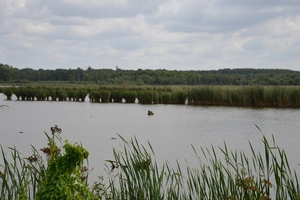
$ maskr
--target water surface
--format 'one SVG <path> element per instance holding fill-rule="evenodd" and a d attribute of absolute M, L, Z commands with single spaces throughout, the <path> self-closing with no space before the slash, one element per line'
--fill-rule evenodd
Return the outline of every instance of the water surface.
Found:
<path fill-rule="evenodd" d="M 185 166 L 185 159 L 191 165 L 196 167 L 197 160 L 190 145 L 197 147 L 223 146 L 224 140 L 230 149 L 249 151 L 248 140 L 252 143 L 257 151 L 262 151 L 262 134 L 255 125 L 259 126 L 263 133 L 270 139 L 273 134 L 279 146 L 285 149 L 292 164 L 295 168 L 300 161 L 298 157 L 300 136 L 300 109 L 294 109 L 256 108 L 205 106 L 175 105 L 149 105 L 118 103 L 91 103 L 87 100 L 83 102 L 33 101 L 7 101 L 4 95 L 0 93 L 0 105 L 9 105 L 0 109 L 0 142 L 3 147 L 14 146 L 23 153 L 24 157 L 31 155 L 30 144 L 39 149 L 47 145 L 47 141 L 44 132 L 50 133 L 50 127 L 57 125 L 62 129 L 62 137 L 72 142 L 80 142 L 90 153 L 89 161 L 91 167 L 95 168 L 93 174 L 98 175 L 104 175 L 105 159 L 113 159 L 112 148 L 120 149 L 121 141 L 116 134 L 119 134 L 126 139 L 136 137 L 141 144 L 151 143 L 155 151 L 157 160 L 161 162 L 167 160 L 173 163 L 176 159 Z M 147 114 L 148 110 L 153 110 L 154 116 L 148 116 Z"/>

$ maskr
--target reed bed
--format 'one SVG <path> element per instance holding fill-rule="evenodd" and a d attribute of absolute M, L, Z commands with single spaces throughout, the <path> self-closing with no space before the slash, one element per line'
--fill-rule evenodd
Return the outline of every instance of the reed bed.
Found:
<path fill-rule="evenodd" d="M 25 100 L 30 101 L 34 100 L 43 101 L 84 101 L 86 97 L 89 97 L 90 101 L 100 103 L 117 102 L 136 103 L 137 101 L 142 104 L 177 104 L 200 105 L 236 106 L 278 107 L 285 107 L 300 108 L 300 86 L 154 86 L 135 86 L 121 85 L 119 86 L 100 86 L 102 87 L 88 86 L 32 86 L 13 88 L 7 88 L 3 89 L 3 93 L 7 96 L 7 100 L 11 100 L 13 93 L 17 98 L 19 100 Z"/>

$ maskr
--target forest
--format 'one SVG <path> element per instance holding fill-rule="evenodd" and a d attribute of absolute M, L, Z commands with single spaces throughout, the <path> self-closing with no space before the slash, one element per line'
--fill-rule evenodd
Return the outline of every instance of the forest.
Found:
<path fill-rule="evenodd" d="M 53 70 L 45 69 L 39 69 L 37 70 L 30 68 L 19 69 L 9 65 L 0 63 L 0 83 L 13 83 L 18 84 L 34 82 L 54 82 L 77 83 L 91 83 L 101 85 L 119 85 L 123 84 L 142 85 L 274 85 L 300 85 L 300 71 L 296 71 L 284 69 L 254 69 L 250 68 L 230 69 L 229 68 L 216 70 L 187 70 L 183 71 L 177 70 L 168 70 L 162 69 L 152 70 L 148 69 L 128 70 L 123 70 L 116 66 L 116 70 L 110 69 L 94 69 L 90 66 L 85 70 L 80 68 L 72 69 L 57 69 Z"/>

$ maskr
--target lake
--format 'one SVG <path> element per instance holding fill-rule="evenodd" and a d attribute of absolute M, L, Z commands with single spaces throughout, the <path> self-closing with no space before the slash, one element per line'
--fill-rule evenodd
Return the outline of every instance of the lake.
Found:
<path fill-rule="evenodd" d="M 33 101 L 18 101 L 14 98 L 8 102 L 5 95 L 0 94 L 0 105 L 9 105 L 0 109 L 1 145 L 5 148 L 9 146 L 15 146 L 26 158 L 31 155 L 31 144 L 39 149 L 47 145 L 47 141 L 44 132 L 50 133 L 50 127 L 57 125 L 62 129 L 62 138 L 72 142 L 79 142 L 90 152 L 89 167 L 94 169 L 91 176 L 105 175 L 105 160 L 113 158 L 112 148 L 119 149 L 122 142 L 117 133 L 126 139 L 136 137 L 141 144 L 146 144 L 148 140 L 154 148 L 156 158 L 158 162 L 169 161 L 174 163 L 176 159 L 185 166 L 185 158 L 189 165 L 195 166 L 198 161 L 191 146 L 199 147 L 222 146 L 225 141 L 229 149 L 250 152 L 248 142 L 249 140 L 257 151 L 263 151 L 262 134 L 255 126 L 256 124 L 271 141 L 271 136 L 274 135 L 278 145 L 286 150 L 291 166 L 297 168 L 300 161 L 298 154 L 300 150 L 300 109 L 253 108 L 237 107 L 202 106 L 180 105 L 149 105 L 118 103 L 90 103 L 86 97 L 85 102 Z M 154 115 L 148 116 L 148 110 L 154 111 Z"/>

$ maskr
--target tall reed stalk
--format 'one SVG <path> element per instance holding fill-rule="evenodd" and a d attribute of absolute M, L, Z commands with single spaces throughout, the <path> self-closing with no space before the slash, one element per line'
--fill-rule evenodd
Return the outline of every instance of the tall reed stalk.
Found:
<path fill-rule="evenodd" d="M 0 199 L 7 200 L 15 199 L 18 200 L 25 200 L 33 198 L 34 194 L 36 191 L 38 183 L 37 184 L 38 178 L 36 172 L 36 167 L 32 165 L 28 164 L 28 163 L 23 157 L 21 153 L 15 148 L 10 148 L 11 152 L 11 157 L 7 157 L 1 145 L 1 151 L 3 162 L 0 166 Z"/>
<path fill-rule="evenodd" d="M 265 200 L 274 199 L 278 200 L 287 199 L 300 199 L 300 190 L 297 173 L 290 168 L 287 156 L 284 151 L 276 145 L 274 137 L 271 144 L 264 135 L 262 141 L 264 152 L 256 152 L 249 141 L 249 147 L 252 153 L 249 155 L 242 151 L 229 151 L 225 142 L 223 148 L 198 148 L 192 147 L 199 160 L 199 167 L 187 167 L 184 171 L 179 163 L 175 166 L 171 166 L 167 161 L 159 167 L 155 160 L 155 154 L 150 143 L 146 147 L 139 144 L 135 137 L 127 142 L 123 137 L 124 145 L 121 151 L 114 150 L 114 166 L 118 166 L 118 173 L 114 177 L 110 179 L 110 188 L 113 199 L 120 200 L 130 199 L 134 200 L 143 199 L 180 199 L 185 200 L 189 199 L 210 200 L 210 199 L 253 200 L 260 199 Z"/>

